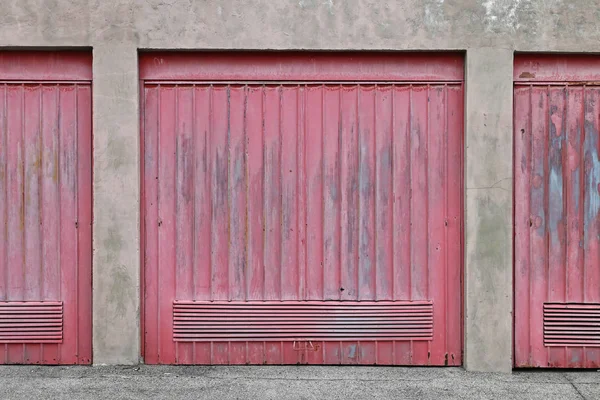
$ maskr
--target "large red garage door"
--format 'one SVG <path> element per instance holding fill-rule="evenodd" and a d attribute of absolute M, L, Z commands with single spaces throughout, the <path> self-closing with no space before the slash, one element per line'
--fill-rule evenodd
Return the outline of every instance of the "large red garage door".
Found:
<path fill-rule="evenodd" d="M 522 55 L 515 58 L 514 114 L 515 171 L 515 365 L 519 367 L 600 367 L 600 163 L 599 159 L 600 99 L 600 57 Z"/>
<path fill-rule="evenodd" d="M 91 362 L 91 194 L 91 55 L 78 53 L 34 53 L 0 52 L 0 364 L 18 363 L 45 364 L 86 364 Z"/>
<path fill-rule="evenodd" d="M 256 54 L 215 54 L 147 54 L 141 56 L 143 123 L 144 353 L 146 363 L 213 364 L 346 364 L 461 365 L 461 292 L 463 61 L 459 55 Z"/>

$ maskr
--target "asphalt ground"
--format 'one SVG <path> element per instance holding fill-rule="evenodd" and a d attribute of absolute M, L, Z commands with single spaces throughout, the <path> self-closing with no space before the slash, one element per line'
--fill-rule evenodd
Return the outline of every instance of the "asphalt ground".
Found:
<path fill-rule="evenodd" d="M 238 367 L 218 366 L 147 366 L 125 367 L 106 366 L 80 367 L 2 366 L 0 370 L 0 399 L 112 399 L 337 399 L 341 400 L 360 399 L 529 399 L 558 400 L 581 399 L 593 400 L 600 399 L 600 371 L 516 371 L 511 374 L 473 373 L 457 368 L 354 367 L 282 366 L 244 366 Z"/>

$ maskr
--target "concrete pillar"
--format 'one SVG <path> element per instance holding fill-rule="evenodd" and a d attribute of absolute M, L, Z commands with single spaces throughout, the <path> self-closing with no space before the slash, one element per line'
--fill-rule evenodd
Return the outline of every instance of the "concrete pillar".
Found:
<path fill-rule="evenodd" d="M 466 108 L 465 117 L 466 129 L 465 202 L 466 224 L 465 247 L 465 319 L 465 366 L 468 371 L 510 372 L 512 367 L 513 253 L 512 205 L 513 197 L 513 181 L 512 90 L 513 51 L 508 49 L 490 48 L 475 48 L 467 51 L 466 62 Z"/>
<path fill-rule="evenodd" d="M 94 174 L 93 178 L 94 214 L 93 237 L 94 252 L 93 259 L 93 364 L 137 364 L 140 358 L 140 224 L 140 188 L 139 101 L 137 49 L 132 45 L 96 45 L 93 50 L 93 112 L 94 134 L 93 140 Z"/>

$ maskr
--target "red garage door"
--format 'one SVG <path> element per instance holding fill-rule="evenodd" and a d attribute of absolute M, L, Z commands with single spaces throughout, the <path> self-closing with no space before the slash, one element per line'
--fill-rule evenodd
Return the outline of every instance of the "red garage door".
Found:
<path fill-rule="evenodd" d="M 461 277 L 463 65 L 461 56 L 318 54 L 220 54 L 148 54 L 141 56 L 143 121 L 144 354 L 146 363 L 185 364 L 346 364 L 461 365 Z"/>
<path fill-rule="evenodd" d="M 520 367 L 551 367 L 598 368 L 600 364 L 600 218 L 600 163 L 599 159 L 600 97 L 600 57 L 558 56 L 523 56 L 515 58 L 514 113 L 515 169 L 515 366 Z"/>
<path fill-rule="evenodd" d="M 87 364 L 91 362 L 91 79 L 91 55 L 78 53 L 34 53 L 0 52 L 0 364 L 24 363 L 39 364 Z"/>

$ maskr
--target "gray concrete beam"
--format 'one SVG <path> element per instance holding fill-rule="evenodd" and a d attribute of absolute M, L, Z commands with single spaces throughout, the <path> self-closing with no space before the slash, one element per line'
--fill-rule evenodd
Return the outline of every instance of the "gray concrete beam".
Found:
<path fill-rule="evenodd" d="M 133 46 L 114 45 L 108 46 L 98 45 L 93 50 L 93 119 L 94 127 L 93 150 L 94 164 L 93 179 L 94 213 L 93 236 L 94 251 L 93 259 L 93 364 L 134 364 L 139 362 L 140 356 L 140 182 L 139 100 L 137 49 Z"/>
<path fill-rule="evenodd" d="M 512 176 L 513 136 L 512 132 L 513 60 L 513 50 L 493 48 L 476 48 L 468 50 L 466 60 L 465 199 L 465 308 L 464 315 L 465 337 L 465 366 L 468 371 L 479 371 L 510 372 L 512 367 L 513 254 L 513 241 L 512 216 L 513 189 Z"/>

